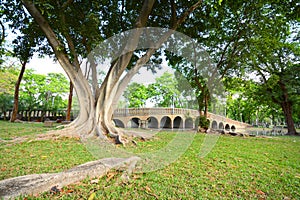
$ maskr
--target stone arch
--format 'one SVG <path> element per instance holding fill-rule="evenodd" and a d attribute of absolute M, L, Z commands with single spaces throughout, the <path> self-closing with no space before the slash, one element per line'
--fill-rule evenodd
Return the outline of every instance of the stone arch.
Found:
<path fill-rule="evenodd" d="M 231 131 L 234 132 L 235 132 L 236 128 L 233 124 L 231 127 Z"/>
<path fill-rule="evenodd" d="M 185 128 L 188 129 L 193 129 L 194 128 L 193 123 L 193 119 L 190 117 L 186 119 L 185 122 Z"/>
<path fill-rule="evenodd" d="M 160 124 L 160 128 L 172 128 L 172 122 L 170 117 L 166 116 L 165 116 L 161 119 Z"/>
<path fill-rule="evenodd" d="M 159 124 L 158 120 L 154 117 L 150 116 L 152 117 L 150 117 L 146 120 L 148 120 L 148 128 L 159 128 Z"/>
<path fill-rule="evenodd" d="M 225 130 L 228 131 L 230 131 L 230 125 L 228 124 L 225 125 Z"/>
<path fill-rule="evenodd" d="M 117 119 L 113 119 L 113 121 L 116 127 L 125 128 L 125 126 L 123 122 L 121 120 Z"/>
<path fill-rule="evenodd" d="M 136 117 L 132 118 L 130 120 L 130 128 L 139 128 L 139 121 L 140 119 Z"/>
<path fill-rule="evenodd" d="M 211 128 L 215 130 L 219 129 L 218 128 L 218 125 L 216 121 L 214 121 L 216 120 L 212 121 Z"/>
<path fill-rule="evenodd" d="M 173 128 L 183 128 L 183 120 L 180 116 L 176 116 L 173 121 Z"/>
<path fill-rule="evenodd" d="M 220 122 L 219 125 L 218 129 L 219 127 L 219 130 L 224 130 L 224 126 L 223 122 Z"/>

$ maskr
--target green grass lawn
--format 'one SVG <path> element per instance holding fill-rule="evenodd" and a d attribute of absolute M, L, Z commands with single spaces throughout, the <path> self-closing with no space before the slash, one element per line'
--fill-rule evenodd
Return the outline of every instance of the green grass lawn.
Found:
<path fill-rule="evenodd" d="M 10 123 L 5 121 L 1 121 L 0 119 L 0 139 L 5 140 L 11 140 L 17 137 L 26 136 L 30 136 L 48 131 L 49 130 L 54 129 L 52 128 L 45 127 L 44 128 L 43 123 Z"/>
<path fill-rule="evenodd" d="M 137 174 L 133 174 L 130 181 L 125 183 L 121 178 L 122 173 L 117 171 L 110 172 L 104 177 L 95 180 L 87 179 L 79 183 L 63 188 L 60 193 L 53 194 L 46 192 L 35 197 L 29 196 L 25 199 L 89 199 L 144 199 L 300 199 L 300 137 L 287 137 L 257 138 L 253 137 L 245 138 L 241 137 L 221 136 L 212 151 L 204 159 L 198 156 L 205 134 L 197 134 L 192 144 L 184 154 L 177 160 L 163 169 L 152 172 Z M 62 171 L 76 165 L 92 160 L 94 159 L 81 142 L 75 139 L 62 138 L 58 140 L 44 141 L 29 141 L 19 144 L 12 145 L 0 144 L 0 179 L 32 173 L 53 172 Z M 131 151 L 144 152 L 160 148 L 173 138 L 176 133 L 168 132 L 161 132 L 152 141 L 138 142 L 138 147 L 131 146 L 125 147 Z M 15 130 L 14 125 L 1 122 L 1 131 L 5 125 Z M 1 137 L 6 136 L 1 132 Z M 27 125 L 23 124 L 23 130 Z"/>

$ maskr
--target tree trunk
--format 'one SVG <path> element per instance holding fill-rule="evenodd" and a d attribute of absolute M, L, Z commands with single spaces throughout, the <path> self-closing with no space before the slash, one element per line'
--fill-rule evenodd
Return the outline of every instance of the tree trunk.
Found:
<path fill-rule="evenodd" d="M 207 92 L 204 96 L 204 115 L 207 119 L 208 117 L 208 113 L 209 99 L 209 95 Z"/>
<path fill-rule="evenodd" d="M 282 107 L 285 118 L 286 124 L 287 124 L 288 132 L 287 134 L 290 135 L 298 135 L 298 133 L 297 133 L 295 128 L 294 123 L 292 116 L 292 106 L 290 102 L 282 102 L 281 104 L 281 108 Z"/>
<path fill-rule="evenodd" d="M 12 113 L 10 120 L 10 122 L 14 122 L 17 118 L 18 110 L 19 94 L 19 88 L 25 71 L 26 65 L 26 61 L 25 61 L 22 63 L 22 67 L 20 73 L 18 77 L 18 79 L 15 85 L 14 99 L 14 103 Z"/>
<path fill-rule="evenodd" d="M 283 99 L 280 103 L 281 106 L 283 111 L 284 115 L 288 130 L 288 135 L 295 135 L 299 134 L 297 133 L 295 128 L 294 123 L 292 116 L 292 104 L 289 98 L 288 92 L 286 86 L 283 81 L 279 80 L 281 81 L 278 82 L 282 92 L 282 99 Z"/>
<path fill-rule="evenodd" d="M 71 112 L 72 106 L 73 90 L 73 85 L 71 81 L 70 80 L 69 92 L 68 101 L 67 110 L 66 117 L 66 121 L 71 121 Z"/>
<path fill-rule="evenodd" d="M 5 122 L 6 120 L 6 110 L 4 108 L 3 112 L 4 118 L 3 118 Z"/>

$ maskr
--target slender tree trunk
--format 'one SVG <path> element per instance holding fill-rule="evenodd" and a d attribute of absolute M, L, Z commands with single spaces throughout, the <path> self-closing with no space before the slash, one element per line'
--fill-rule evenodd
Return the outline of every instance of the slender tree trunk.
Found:
<path fill-rule="evenodd" d="M 207 119 L 208 117 L 208 113 L 209 99 L 209 94 L 205 94 L 204 99 L 204 115 Z"/>
<path fill-rule="evenodd" d="M 17 118 L 18 110 L 19 94 L 19 88 L 25 71 L 26 65 L 27 62 L 25 60 L 22 64 L 22 67 L 20 73 L 18 77 L 18 79 L 15 85 L 14 100 L 13 110 L 12 113 L 10 120 L 10 122 L 14 122 Z"/>
<path fill-rule="evenodd" d="M 66 117 L 66 121 L 71 121 L 71 111 L 72 107 L 73 91 L 73 85 L 71 81 L 70 80 L 69 92 L 68 101 L 67 110 Z"/>
<path fill-rule="evenodd" d="M 6 120 L 6 112 L 4 108 L 3 112 L 4 118 L 3 118 L 5 122 Z"/>

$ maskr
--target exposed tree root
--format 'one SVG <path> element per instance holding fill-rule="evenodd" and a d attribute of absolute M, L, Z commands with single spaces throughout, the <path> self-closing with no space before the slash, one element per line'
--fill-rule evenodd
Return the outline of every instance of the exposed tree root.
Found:
<path fill-rule="evenodd" d="M 0 181 L 0 197 L 4 199 L 8 199 L 16 197 L 22 195 L 34 195 L 42 192 L 49 191 L 52 187 L 59 188 L 80 181 L 88 177 L 90 178 L 101 177 L 105 175 L 109 170 L 114 169 L 125 171 L 126 177 L 131 174 L 134 170 L 136 163 L 141 159 L 138 157 L 131 157 L 129 158 L 107 158 L 95 161 L 92 161 L 75 167 L 69 170 L 64 172 L 56 173 L 34 174 L 12 178 Z"/>

